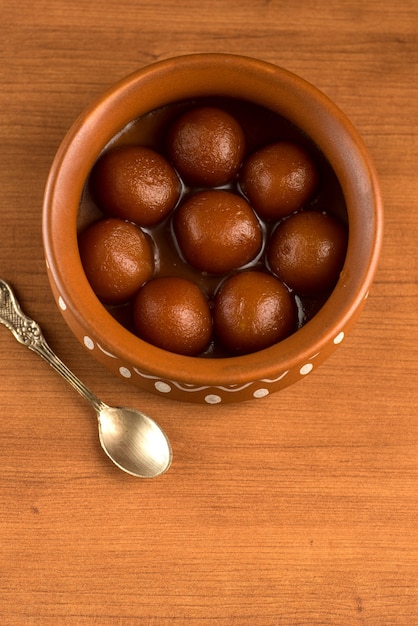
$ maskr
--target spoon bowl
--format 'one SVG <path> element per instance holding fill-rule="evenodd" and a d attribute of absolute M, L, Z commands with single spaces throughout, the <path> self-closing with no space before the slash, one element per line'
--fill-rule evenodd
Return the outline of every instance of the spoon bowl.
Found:
<path fill-rule="evenodd" d="M 99 437 L 102 448 L 112 461 L 122 470 L 132 475 L 147 478 L 155 477 L 164 472 L 170 467 L 172 454 L 169 442 L 160 428 L 156 428 L 156 423 L 145 414 L 135 409 L 124 407 L 111 407 L 103 405 L 98 415 L 99 431 Z"/>

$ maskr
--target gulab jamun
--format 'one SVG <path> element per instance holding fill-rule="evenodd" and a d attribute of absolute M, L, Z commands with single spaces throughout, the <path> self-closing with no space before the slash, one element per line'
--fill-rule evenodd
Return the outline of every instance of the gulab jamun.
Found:
<path fill-rule="evenodd" d="M 330 291 L 336 284 L 345 259 L 347 244 L 347 233 L 345 227 L 334 217 L 328 214 L 313 211 L 297 213 L 282 221 L 273 233 L 268 245 L 267 258 L 271 271 L 297 293 L 301 295 L 310 295 Z"/>
<path fill-rule="evenodd" d="M 216 274 L 226 273 L 232 270 L 243 266 L 255 258 L 261 249 L 262 241 L 262 232 L 261 227 L 255 214 L 245 199 L 233 193 L 222 190 L 199 191 L 179 206 L 174 216 L 174 229 L 179 246 L 187 262 L 200 271 Z"/>
<path fill-rule="evenodd" d="M 252 270 L 239 273 L 227 278 L 216 294 L 213 313 L 215 335 L 227 351 L 236 355 L 251 353 L 268 347 L 290 335 L 296 329 L 297 319 L 297 309 L 292 296 L 282 282 L 272 275 L 258 270 Z"/>
<path fill-rule="evenodd" d="M 79 237 L 79 249 L 81 261 L 87 278 L 93 290 L 99 299 L 108 304 L 119 304 L 130 300 L 142 284 L 153 276 L 154 268 L 154 258 L 152 246 L 147 236 L 135 225 L 115 218 L 104 218 L 90 225 Z"/>
<path fill-rule="evenodd" d="M 118 147 L 105 153 L 98 161 L 92 170 L 91 184 L 92 192 L 99 206 L 106 215 L 131 221 L 143 227 L 152 226 L 162 221 L 175 206 L 180 196 L 181 190 L 181 183 L 174 169 L 164 156 L 154 150 L 141 146 L 130 145 Z"/>
<path fill-rule="evenodd" d="M 223 185 L 230 181 L 237 174 L 243 158 L 245 147 L 245 139 L 243 131 L 237 120 L 224 110 L 216 107 L 204 106 L 191 108 L 174 121 L 168 133 L 167 148 L 169 157 L 182 178 L 190 185 L 215 187 Z"/>
<path fill-rule="evenodd" d="M 244 161 L 240 174 L 240 185 L 243 192 L 259 216 L 267 220 L 277 220 L 289 215 L 303 207 L 312 196 L 317 187 L 319 176 L 317 168 L 312 158 L 306 149 L 298 144 L 286 141 L 280 141 L 262 148 L 251 155 Z"/>
<path fill-rule="evenodd" d="M 183 355 L 196 356 L 203 352 L 209 346 L 212 336 L 212 321 L 209 303 L 201 289 L 193 282 L 185 278 L 173 276 L 156 277 L 144 285 L 137 294 L 133 303 L 133 317 L 135 330 L 140 338 L 160 348 Z"/>

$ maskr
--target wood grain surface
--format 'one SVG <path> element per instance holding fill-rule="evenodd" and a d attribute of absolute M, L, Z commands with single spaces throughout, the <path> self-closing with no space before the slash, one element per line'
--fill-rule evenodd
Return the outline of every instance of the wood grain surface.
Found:
<path fill-rule="evenodd" d="M 418 6 L 415 0 L 276 0 L 153 0 L 71 0 L 0 0 L 0 212 L 0 277 L 12 282 L 26 311 L 40 323 L 49 342 L 69 366 L 106 402 L 137 406 L 156 418 L 171 438 L 175 458 L 169 472 L 156 480 L 138 480 L 113 468 L 100 449 L 93 411 L 41 359 L 18 344 L 4 327 L 0 328 L 0 617 L 1 625 L 196 626 L 413 626 L 418 624 L 418 385 L 418 174 Z M 378 168 L 385 206 L 385 237 L 380 267 L 363 315 L 338 352 L 303 381 L 269 398 L 240 405 L 204 407 L 172 402 L 142 392 L 112 376 L 89 358 L 67 329 L 53 301 L 45 272 L 41 228 L 42 197 L 49 167 L 65 132 L 84 107 L 115 81 L 150 62 L 180 54 L 208 51 L 248 54 L 285 67 L 318 86 L 344 110 L 363 136 Z"/>

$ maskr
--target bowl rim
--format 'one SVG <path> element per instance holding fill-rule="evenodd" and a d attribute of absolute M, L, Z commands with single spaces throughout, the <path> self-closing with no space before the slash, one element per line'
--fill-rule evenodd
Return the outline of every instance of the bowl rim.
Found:
<path fill-rule="evenodd" d="M 171 57 L 148 65 L 135 71 L 113 85 L 86 108 L 74 122 L 63 139 L 51 166 L 45 189 L 43 208 L 42 229 L 47 266 L 56 288 L 76 322 L 107 352 L 115 354 L 141 371 L 166 379 L 173 379 L 192 384 L 237 384 L 245 381 L 277 378 L 277 371 L 287 371 L 321 351 L 353 318 L 367 296 L 378 266 L 383 236 L 383 206 L 376 170 L 363 140 L 345 114 L 324 93 L 301 77 L 283 68 L 265 61 L 241 55 L 222 53 L 200 53 Z M 76 225 L 78 206 L 85 180 L 94 162 L 109 141 L 131 121 L 136 117 L 162 105 L 167 88 L 170 84 L 171 102 L 217 92 L 226 95 L 250 99 L 273 109 L 307 132 L 331 164 L 340 182 L 346 202 L 349 221 L 349 238 L 346 259 L 339 281 L 323 307 L 306 325 L 278 344 L 248 355 L 219 358 L 189 357 L 168 352 L 145 342 L 121 326 L 98 300 L 85 277 L 78 252 Z M 181 88 L 182 81 L 194 76 L 194 87 Z M 261 88 L 267 85 L 271 90 L 261 98 Z M 145 96 L 146 106 L 138 101 L 138 92 Z M 349 270 L 354 259 L 358 268 L 355 274 Z M 359 204 L 367 219 L 360 220 Z M 74 220 L 73 228 L 68 228 L 68 217 Z M 101 135 L 95 131 L 100 124 L 104 131 Z M 232 78 L 242 78 L 231 87 Z M 286 98 L 277 102 L 277 92 Z"/>

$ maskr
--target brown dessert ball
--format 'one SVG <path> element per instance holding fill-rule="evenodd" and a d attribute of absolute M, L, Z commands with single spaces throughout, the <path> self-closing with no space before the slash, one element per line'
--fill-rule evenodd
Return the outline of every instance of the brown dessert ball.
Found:
<path fill-rule="evenodd" d="M 319 175 L 315 164 L 308 152 L 300 145 L 290 142 L 282 141 L 267 146 L 252 154 L 244 163 L 240 175 L 240 185 L 243 192 L 256 212 L 266 220 L 277 220 L 291 214 L 302 207 L 312 196 L 317 186 Z"/>
<path fill-rule="evenodd" d="M 183 179 L 190 185 L 197 186 L 220 186 L 231 180 L 237 173 L 244 155 L 245 140 L 243 130 L 235 118 L 225 111 L 216 107 L 193 107 L 174 122 L 168 133 L 167 149 L 170 159 Z"/>
<path fill-rule="evenodd" d="M 225 273 L 242 266 L 251 261 L 260 251 L 262 243 L 262 234 L 261 227 L 254 213 L 246 200 L 235 194 L 220 190 L 209 190 L 196 193 L 192 196 L 179 207 L 174 216 L 174 228 L 179 246 L 186 260 L 198 270 L 215 274 Z"/>
<path fill-rule="evenodd" d="M 268 347 L 290 335 L 296 329 L 297 315 L 296 307 L 291 295 L 282 282 L 272 275 L 259 271 L 245 271 L 228 278 L 222 285 L 215 298 L 214 311 L 214 326 L 216 337 L 230 353 L 240 355 L 254 352 Z"/>
<path fill-rule="evenodd" d="M 154 261 L 152 247 L 147 237 L 139 228 L 132 224 L 115 218 L 106 218 L 95 223 L 88 227 L 79 237 L 79 251 L 85 274 L 92 288 L 100 300 L 109 304 L 118 304 L 128 301 L 136 292 L 144 282 L 152 277 L 154 269 Z"/>
<path fill-rule="evenodd" d="M 174 169 L 163 156 L 153 150 L 138 146 L 123 146 L 105 153 L 96 164 L 92 172 L 91 184 L 93 194 L 100 208 L 109 216 L 116 217 L 134 222 L 142 227 L 154 225 L 162 221 L 175 206 L 179 198 L 181 190 L 181 183 Z"/>
<path fill-rule="evenodd" d="M 142 287 L 135 298 L 133 308 L 134 326 L 139 337 L 156 346 L 166 350 L 184 355 L 197 356 L 207 348 L 211 340 L 212 334 L 212 325 L 211 314 L 208 302 L 204 294 L 196 284 L 186 278 L 166 276 L 153 279 Z"/>
<path fill-rule="evenodd" d="M 343 225 L 332 216 L 317 212 L 302 212 L 293 215 L 282 221 L 272 235 L 269 243 L 267 257 L 269 266 L 274 273 L 292 289 L 302 295 L 311 295 L 331 290 L 337 281 L 345 259 L 347 244 L 347 233 Z"/>

